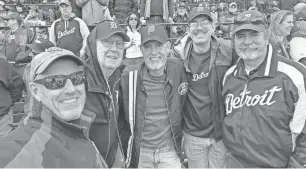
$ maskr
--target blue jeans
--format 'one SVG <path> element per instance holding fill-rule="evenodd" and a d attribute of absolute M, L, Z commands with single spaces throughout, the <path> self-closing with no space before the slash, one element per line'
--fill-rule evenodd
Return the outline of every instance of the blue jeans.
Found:
<path fill-rule="evenodd" d="M 217 142 L 212 138 L 203 138 L 195 137 L 190 135 L 185 132 L 183 132 L 184 142 L 184 147 L 188 162 L 188 168 L 223 168 L 225 164 L 225 157 L 227 153 L 227 150 L 224 145 L 222 140 Z"/>
<path fill-rule="evenodd" d="M 140 152 L 138 168 L 181 168 L 180 158 L 179 157 L 174 147 L 172 146 L 166 146 L 166 147 L 159 149 L 153 149 L 145 147 L 140 147 Z"/>

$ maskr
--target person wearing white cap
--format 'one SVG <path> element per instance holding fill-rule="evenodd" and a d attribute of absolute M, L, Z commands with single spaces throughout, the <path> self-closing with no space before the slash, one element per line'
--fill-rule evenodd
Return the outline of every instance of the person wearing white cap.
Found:
<path fill-rule="evenodd" d="M 27 117 L 22 121 L 23 125 L 21 125 L 0 140 L 0 167 L 17 168 L 107 168 L 107 165 L 94 144 L 89 138 L 89 129 L 95 117 L 95 113 L 83 110 L 86 97 L 85 86 L 86 76 L 84 70 L 86 64 L 78 57 L 71 52 L 64 49 L 54 47 L 37 55 L 31 62 L 30 75 L 30 90 L 33 98 L 31 111 Z"/>
<path fill-rule="evenodd" d="M 61 12 L 62 16 L 61 18 L 53 22 L 49 33 L 49 40 L 54 43 L 55 46 L 72 51 L 74 53 L 78 56 L 81 57 L 84 55 L 87 44 L 86 42 L 88 34 L 90 33 L 88 28 L 85 22 L 81 19 L 75 16 L 75 15 L 72 11 L 71 3 L 67 0 L 61 0 L 59 4 L 59 8 Z"/>

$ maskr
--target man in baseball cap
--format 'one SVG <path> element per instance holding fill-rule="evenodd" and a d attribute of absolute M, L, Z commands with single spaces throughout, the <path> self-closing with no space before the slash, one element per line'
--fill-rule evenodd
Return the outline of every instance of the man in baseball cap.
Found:
<path fill-rule="evenodd" d="M 223 138 L 224 144 L 228 151 L 225 164 L 227 168 L 298 168 L 305 167 L 306 157 L 305 121 L 306 95 L 305 90 L 306 78 L 306 68 L 300 64 L 279 55 L 273 45 L 269 43 L 269 34 L 266 20 L 263 14 L 257 11 L 247 11 L 238 15 L 234 22 L 235 26 L 233 33 L 233 40 L 236 53 L 241 59 L 230 69 L 226 73 L 223 80 L 222 97 L 225 102 L 226 114 L 223 124 Z M 291 151 L 295 144 L 294 152 Z"/>
<path fill-rule="evenodd" d="M 224 114 L 220 109 L 223 105 L 220 99 L 222 94 L 220 85 L 223 79 L 222 78 L 226 71 L 232 64 L 233 60 L 232 58 L 230 45 L 225 42 L 218 39 L 213 36 L 215 28 L 211 14 L 209 9 L 204 7 L 195 7 L 190 12 L 187 33 L 188 35 L 179 40 L 174 46 L 174 52 L 177 58 L 182 58 L 186 70 L 190 76 L 188 76 L 190 82 L 186 100 L 183 107 L 184 117 L 184 126 L 183 130 L 184 142 L 184 147 L 188 161 L 188 167 L 193 168 L 223 168 L 222 164 L 224 163 L 223 154 L 223 145 L 222 141 L 219 141 L 222 136 L 221 123 L 218 122 L 223 120 Z M 199 159 L 199 154 L 195 153 L 193 149 L 198 149 L 200 153 L 201 159 Z M 195 144 L 194 140 L 198 140 Z M 218 156 L 213 155 L 218 153 Z"/>
<path fill-rule="evenodd" d="M 94 28 L 88 37 L 86 51 L 83 59 L 85 60 L 88 65 L 88 70 L 86 70 L 88 91 L 85 105 L 85 109 L 97 114 L 96 118 L 91 128 L 89 137 L 95 142 L 99 151 L 106 160 L 109 167 L 112 167 L 115 160 L 118 145 L 118 141 L 116 132 L 119 109 L 118 104 L 119 95 L 118 90 L 119 80 L 121 75 L 122 67 L 120 67 L 124 54 L 124 48 L 125 42 L 129 42 L 130 40 L 122 27 L 118 23 L 110 21 L 103 21 Z"/>
<path fill-rule="evenodd" d="M 182 62 L 170 55 L 170 42 L 166 39 L 167 35 L 166 31 L 163 26 L 158 26 L 153 25 L 142 28 L 142 41 L 141 48 L 144 58 L 144 63 L 134 71 L 124 72 L 121 79 L 120 93 L 122 94 L 122 112 L 122 117 L 138 117 L 134 119 L 125 118 L 125 123 L 132 128 L 127 127 L 123 129 L 122 133 L 127 133 L 127 137 L 121 141 L 124 143 L 129 143 L 127 149 L 123 152 L 127 152 L 127 165 L 131 168 L 157 168 L 181 168 L 180 160 L 178 153 L 182 137 L 182 102 L 186 95 L 188 89 L 187 76 Z M 129 105 L 137 105 L 133 111 L 129 111 Z M 159 156 L 159 161 L 154 160 L 154 156 Z M 130 135 L 135 131 L 140 131 Z M 138 138 L 142 138 L 140 141 Z"/>
<path fill-rule="evenodd" d="M 85 86 L 86 76 L 84 71 L 85 63 L 78 57 L 71 52 L 64 49 L 53 47 L 37 55 L 31 62 L 30 77 L 30 89 L 32 97 L 30 112 L 23 121 L 24 124 L 11 132 L 0 140 L 0 167 L 19 168 L 74 168 L 78 167 L 89 168 L 107 168 L 107 165 L 102 157 L 96 149 L 95 145 L 88 137 L 90 127 L 95 117 L 94 112 L 84 111 L 84 107 L 86 96 Z M 63 144 L 63 142 L 71 144 L 71 146 L 66 146 L 69 144 Z M 53 158 L 56 156 L 61 158 Z"/>

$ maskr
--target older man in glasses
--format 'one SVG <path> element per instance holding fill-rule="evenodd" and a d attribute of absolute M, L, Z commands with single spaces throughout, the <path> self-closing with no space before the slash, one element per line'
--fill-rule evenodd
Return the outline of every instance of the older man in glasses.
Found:
<path fill-rule="evenodd" d="M 202 7 L 195 7 L 189 14 L 187 36 L 181 39 L 174 47 L 174 52 L 178 58 L 182 59 L 189 78 L 189 89 L 187 93 L 187 98 L 183 108 L 184 126 L 183 128 L 184 144 L 185 151 L 188 159 L 188 166 L 192 168 L 206 168 L 211 167 L 218 168 L 222 167 L 223 162 L 222 157 L 224 152 L 219 150 L 224 147 L 222 141 L 220 141 L 222 137 L 221 125 L 225 114 L 221 99 L 222 78 L 234 61 L 232 59 L 230 45 L 225 43 L 224 41 L 220 41 L 213 36 L 214 29 L 213 20 L 209 9 Z"/>
<path fill-rule="evenodd" d="M 86 78 L 84 70 L 85 63 L 79 58 L 71 52 L 60 48 L 49 48 L 47 52 L 41 53 L 34 58 L 31 63 L 30 74 L 30 87 L 31 95 L 34 97 L 29 118 L 24 119 L 23 124 L 0 140 L 0 167 L 17 168 L 105 168 L 107 165 L 95 146 L 95 145 L 89 138 L 89 129 L 95 117 L 94 113 L 83 110 L 85 102 L 85 84 Z"/>
<path fill-rule="evenodd" d="M 116 22 L 108 21 L 99 23 L 88 37 L 87 42 L 88 45 L 86 51 L 84 59 L 88 65 L 88 71 L 86 71 L 88 91 L 85 105 L 85 109 L 95 113 L 97 116 L 90 130 L 89 136 L 95 143 L 100 153 L 106 160 L 107 163 L 111 168 L 114 163 L 118 146 L 119 131 L 117 127 L 119 110 L 118 102 L 119 96 L 119 87 L 122 68 L 120 67 L 124 53 L 124 48 L 125 42 L 129 42 L 130 40 L 124 30 Z"/>
<path fill-rule="evenodd" d="M 226 158 L 226 167 L 243 168 L 274 168 L 272 167 L 282 168 L 287 167 L 289 159 L 297 161 L 305 161 L 306 143 L 304 126 L 306 117 L 306 94 L 305 92 L 306 68 L 297 63 L 278 55 L 275 47 L 269 44 L 269 33 L 267 27 L 267 23 L 264 15 L 257 11 L 247 11 L 237 16 L 235 20 L 235 27 L 233 31 L 233 39 L 237 54 L 241 59 L 231 68 L 227 72 L 224 77 L 222 94 L 224 99 L 227 115 L 224 120 L 223 131 L 223 138 L 224 144 L 229 152 Z M 292 154 L 292 150 L 296 142 L 296 146 Z"/>

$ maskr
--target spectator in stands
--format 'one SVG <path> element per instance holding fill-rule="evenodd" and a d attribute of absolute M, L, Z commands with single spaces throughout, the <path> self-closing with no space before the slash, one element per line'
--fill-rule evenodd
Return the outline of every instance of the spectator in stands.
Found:
<path fill-rule="evenodd" d="M 85 22 L 81 19 L 75 16 L 72 12 L 71 3 L 67 0 L 62 0 L 59 4 L 60 12 L 61 10 L 62 17 L 54 22 L 51 27 L 50 29 L 49 36 L 49 40 L 55 44 L 55 46 L 72 51 L 74 53 L 78 56 L 82 57 L 85 53 L 85 49 L 87 45 L 86 41 L 89 34 L 90 33 L 88 28 Z"/>
<path fill-rule="evenodd" d="M 125 42 L 129 42 L 130 40 L 122 27 L 115 22 L 105 21 L 97 25 L 90 34 L 87 41 L 88 45 L 83 59 L 85 60 L 88 66 L 88 71 L 86 71 L 87 83 L 88 88 L 87 97 L 85 105 L 85 109 L 96 114 L 96 117 L 90 130 L 89 136 L 97 146 L 100 153 L 106 160 L 109 167 L 112 167 L 116 156 L 118 145 L 118 131 L 117 129 L 119 109 L 118 103 L 119 95 L 119 82 L 122 70 L 120 66 L 124 55 L 124 46 Z"/>
<path fill-rule="evenodd" d="M 218 24 L 219 20 L 218 21 L 219 18 L 217 10 L 217 6 L 213 5 L 212 7 L 211 5 L 211 15 L 213 19 L 213 24 L 216 26 Z"/>
<path fill-rule="evenodd" d="M 270 41 L 272 44 L 276 45 L 276 48 L 275 49 L 278 54 L 287 58 L 290 58 L 289 53 L 288 55 L 289 49 L 289 42 L 288 42 L 286 37 L 289 35 L 290 35 L 291 30 L 293 27 L 293 14 L 291 11 L 285 10 L 281 10 L 277 12 L 272 14 L 270 23 L 269 30 L 271 34 Z"/>
<path fill-rule="evenodd" d="M 11 9 L 12 12 L 17 12 L 22 19 L 24 19 L 27 15 L 27 10 L 25 6 L 18 1 L 15 6 L 15 10 L 14 7 L 12 11 Z"/>
<path fill-rule="evenodd" d="M 302 65 L 280 56 L 275 52 L 273 46 L 269 42 L 269 31 L 265 15 L 257 11 L 247 11 L 237 16 L 233 33 L 233 41 L 236 53 L 240 58 L 238 62 L 226 72 L 223 79 L 222 98 L 226 111 L 226 116 L 222 122 L 223 139 L 224 144 L 228 151 L 226 155 L 226 168 L 283 168 L 288 166 L 289 159 L 296 155 L 299 160 L 305 160 L 305 142 L 297 142 L 296 138 L 303 130 L 305 123 L 306 115 L 305 111 L 306 107 L 306 95 L 305 91 L 306 85 L 306 68 Z M 293 148 L 295 145 L 299 145 L 298 150 L 293 152 Z"/>
<path fill-rule="evenodd" d="M 23 22 L 25 26 L 36 26 L 45 25 L 46 23 L 46 22 L 39 19 L 39 11 L 37 7 L 36 6 L 32 6 L 32 8 L 31 6 L 28 14 L 24 20 Z"/>
<path fill-rule="evenodd" d="M 181 148 L 182 134 L 182 109 L 188 88 L 187 77 L 183 64 L 179 59 L 174 58 L 170 50 L 171 44 L 167 39 L 167 33 L 163 26 L 151 25 L 143 28 L 142 41 L 141 50 L 144 56 L 144 62 L 137 70 L 123 73 L 120 83 L 120 92 L 121 96 L 120 107 L 120 118 L 124 119 L 122 130 L 122 140 L 125 148 L 124 152 L 127 152 L 127 166 L 133 168 L 181 168 L 181 164 L 179 154 Z"/>
<path fill-rule="evenodd" d="M 210 167 L 217 168 L 222 168 L 224 163 L 224 156 L 226 152 L 222 151 L 224 147 L 223 142 L 219 140 L 222 138 L 222 122 L 225 115 L 223 108 L 223 103 L 221 100 L 221 87 L 224 74 L 235 61 L 232 57 L 231 44 L 217 39 L 213 36 L 214 32 L 214 28 L 209 8 L 198 7 L 194 7 L 189 14 L 188 27 L 189 25 L 188 35 L 181 39 L 179 42 L 174 45 L 174 52 L 177 57 L 183 60 L 185 68 L 188 73 L 189 79 L 187 97 L 183 108 L 184 128 L 183 126 L 184 147 L 188 161 L 188 167 L 193 168 L 206 168 Z"/>
<path fill-rule="evenodd" d="M 3 54 L 7 59 L 8 61 L 17 63 L 20 62 L 25 62 L 29 61 L 28 55 L 26 51 L 26 46 L 27 44 L 31 44 L 35 40 L 35 36 L 33 32 L 30 29 L 23 27 L 22 23 L 22 19 L 19 15 L 18 13 L 12 13 L 6 16 L 2 17 L 3 19 L 7 20 L 7 23 L 10 29 L 5 35 L 3 41 L 2 39 L 3 45 Z"/>
<path fill-rule="evenodd" d="M 6 26 L 6 22 L 5 21 L 2 17 L 7 15 L 8 13 L 6 9 L 4 7 L 5 3 L 2 1 L 0 1 L 0 26 L 4 26 L 2 27 Z"/>
<path fill-rule="evenodd" d="M 279 6 L 280 10 L 288 10 L 292 12 L 293 12 L 293 9 L 296 4 L 301 3 L 305 3 L 306 1 L 304 0 L 279 0 L 280 4 L 279 2 Z"/>
<path fill-rule="evenodd" d="M 299 62 L 305 65 L 306 67 L 306 8 L 304 8 L 298 12 L 296 18 L 296 26 L 298 27 L 298 31 L 292 35 L 294 36 L 290 42 L 290 55 L 293 60 L 297 62 Z"/>
<path fill-rule="evenodd" d="M 12 107 L 16 101 L 20 100 L 22 98 L 22 94 L 24 87 L 22 78 L 19 74 L 5 58 L 0 58 L 0 101 L 0 138 L 1 138 L 6 135 L 6 134 L 12 130 L 12 127 L 10 126 L 13 122 L 13 112 Z"/>
<path fill-rule="evenodd" d="M 174 8 L 173 1 L 171 0 L 143 0 L 141 1 L 140 10 L 140 17 L 141 22 L 145 22 L 149 24 L 154 24 L 168 22 L 173 22 Z"/>
<path fill-rule="evenodd" d="M 177 11 L 177 14 L 173 19 L 175 23 L 187 23 L 188 21 L 188 13 L 186 3 L 182 2 L 179 5 L 179 7 Z M 180 25 L 178 26 L 172 26 L 172 30 L 176 35 L 177 37 L 184 36 L 186 32 L 187 26 L 188 25 Z"/>
<path fill-rule="evenodd" d="M 108 0 L 75 0 L 77 5 L 82 8 L 82 18 L 85 22 L 88 25 L 92 25 L 100 23 L 102 21 L 111 19 L 111 17 L 109 14 L 108 4 Z"/>
<path fill-rule="evenodd" d="M 137 67 L 143 62 L 143 56 L 140 50 L 141 40 L 141 35 L 138 30 L 140 27 L 140 21 L 139 17 L 135 14 L 132 14 L 128 16 L 127 21 L 128 26 L 127 27 L 127 34 L 130 38 L 130 42 L 127 42 L 125 45 L 126 53 L 125 58 L 122 63 L 127 66 L 126 67 L 125 70 L 127 71 Z"/>
<path fill-rule="evenodd" d="M 117 22 L 120 24 L 125 24 L 128 16 L 133 13 L 137 13 L 138 11 L 138 4 L 137 0 L 109 0 L 109 10 L 110 14 L 115 20 Z"/>
<path fill-rule="evenodd" d="M 25 119 L 25 123 L 0 140 L 0 167 L 19 168 L 107 168 L 107 165 L 97 150 L 95 144 L 89 139 L 88 135 L 90 127 L 95 117 L 94 113 L 84 110 L 84 106 L 86 97 L 85 84 L 86 78 L 84 70 L 85 64 L 82 60 L 71 52 L 60 48 L 50 48 L 48 51 L 41 53 L 34 58 L 31 63 L 30 76 L 30 90 L 33 97 L 33 102 L 29 118 Z"/>

